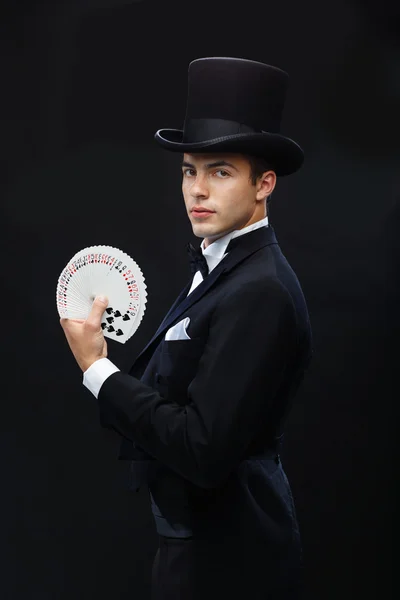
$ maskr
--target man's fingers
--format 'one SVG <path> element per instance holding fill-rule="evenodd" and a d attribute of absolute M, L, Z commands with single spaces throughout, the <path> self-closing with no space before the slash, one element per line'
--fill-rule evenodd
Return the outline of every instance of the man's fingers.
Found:
<path fill-rule="evenodd" d="M 81 324 L 83 323 L 91 328 L 96 330 L 100 328 L 101 320 L 105 310 L 108 305 L 108 298 L 104 296 L 97 296 L 94 301 L 90 312 L 86 321 L 82 319 L 76 319 L 60 318 L 60 324 L 65 331 L 68 326 L 67 323 L 70 322 Z"/>
<path fill-rule="evenodd" d="M 105 310 L 108 305 L 108 299 L 103 296 L 97 296 L 93 303 L 92 308 L 86 321 L 86 324 L 96 329 L 100 327 L 101 319 Z"/>
<path fill-rule="evenodd" d="M 64 329 L 67 324 L 68 323 L 72 322 L 75 323 L 79 323 L 81 324 L 85 322 L 85 320 L 83 319 L 76 319 L 64 318 L 60 318 L 60 323 L 63 329 Z"/>
<path fill-rule="evenodd" d="M 60 318 L 60 323 L 63 329 L 64 329 L 65 323 L 66 325 L 67 319 L 65 318 Z"/>

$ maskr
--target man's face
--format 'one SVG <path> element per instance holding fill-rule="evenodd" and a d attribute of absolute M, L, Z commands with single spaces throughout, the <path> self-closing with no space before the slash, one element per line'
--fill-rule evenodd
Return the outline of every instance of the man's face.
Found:
<path fill-rule="evenodd" d="M 241 229 L 254 222 L 266 217 L 264 198 L 273 191 L 276 175 L 271 171 L 262 184 L 253 186 L 250 177 L 250 164 L 244 156 L 235 153 L 223 154 L 212 154 L 200 153 L 190 154 L 184 153 L 182 167 L 182 190 L 187 212 L 192 225 L 194 236 L 206 238 L 205 245 L 208 245 L 220 237 L 234 230 Z M 202 208 L 213 212 L 201 212 Z"/>

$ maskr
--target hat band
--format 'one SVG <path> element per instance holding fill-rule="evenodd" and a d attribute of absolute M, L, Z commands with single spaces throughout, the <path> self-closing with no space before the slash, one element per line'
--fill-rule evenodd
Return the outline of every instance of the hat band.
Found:
<path fill-rule="evenodd" d="M 261 130 L 257 130 L 249 126 L 239 122 L 215 118 L 190 118 L 185 121 L 183 135 L 183 143 L 194 143 L 229 135 L 233 135 L 243 133 L 261 133 Z"/>

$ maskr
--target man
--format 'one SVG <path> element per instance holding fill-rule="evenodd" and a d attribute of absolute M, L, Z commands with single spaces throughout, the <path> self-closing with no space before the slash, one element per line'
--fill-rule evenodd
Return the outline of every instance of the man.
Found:
<path fill-rule="evenodd" d="M 156 600 L 244 597 L 255 599 L 292 599 L 300 597 L 300 537 L 290 488 L 278 455 L 284 421 L 312 355 L 311 332 L 306 305 L 299 282 L 280 249 L 266 212 L 266 199 L 272 194 L 278 177 L 295 172 L 303 163 L 303 153 L 297 144 L 279 133 L 288 75 L 281 70 L 259 62 L 229 58 L 207 58 L 193 61 L 189 67 L 189 92 L 184 130 L 158 130 L 156 140 L 165 148 L 183 153 L 182 188 L 186 209 L 195 235 L 203 239 L 199 252 L 188 244 L 194 276 L 172 307 L 151 341 L 137 358 L 129 374 L 120 372 L 107 358 L 107 347 L 99 324 L 107 303 L 97 298 L 86 322 L 61 321 L 71 348 L 84 374 L 84 383 L 98 399 L 101 424 L 118 432 L 122 437 L 120 458 L 132 461 L 132 482 L 135 487 L 147 483 L 160 544 L 153 566 L 152 597 Z"/>

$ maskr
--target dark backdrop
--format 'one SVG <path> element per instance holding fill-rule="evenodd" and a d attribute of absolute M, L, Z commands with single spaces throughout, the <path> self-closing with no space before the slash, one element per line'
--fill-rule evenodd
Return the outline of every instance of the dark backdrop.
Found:
<path fill-rule="evenodd" d="M 55 288 L 60 271 L 75 251 L 93 244 L 113 244 L 130 254 L 143 269 L 149 293 L 146 315 L 136 335 L 125 345 L 109 342 L 109 357 L 122 369 L 129 368 L 190 276 L 184 246 L 194 240 L 181 197 L 179 157 L 157 147 L 152 136 L 159 127 L 182 127 L 185 110 L 188 62 L 203 56 L 235 56 L 268 62 L 289 71 L 291 80 L 282 131 L 303 145 L 307 159 L 301 172 L 278 182 L 269 215 L 283 250 L 301 280 L 309 307 L 315 338 L 315 357 L 290 417 L 283 460 L 293 486 L 304 542 L 307 600 L 391 597 L 394 573 L 391 547 L 397 533 L 395 484 L 397 439 L 399 300 L 399 147 L 400 53 L 399 14 L 386 0 L 362 2 L 357 0 L 254 2 L 123 0 L 79 0 L 8 3 L 1 8 L 1 149 L 2 165 L 1 218 L 2 277 L 1 402 L 1 556 L 0 597 L 5 600 L 147 598 L 156 538 L 145 489 L 136 494 L 127 490 L 127 466 L 117 461 L 118 436 L 100 428 L 95 398 L 81 385 L 82 377 L 61 331 L 55 301 Z"/>

